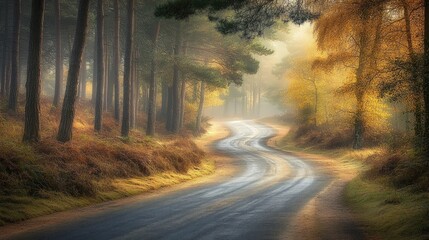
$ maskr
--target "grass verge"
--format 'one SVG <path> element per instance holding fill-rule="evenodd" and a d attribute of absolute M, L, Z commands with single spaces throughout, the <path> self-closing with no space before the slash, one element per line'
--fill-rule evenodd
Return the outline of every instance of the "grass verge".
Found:
<path fill-rule="evenodd" d="M 393 187 L 388 187 L 389 183 L 384 180 L 370 181 L 360 176 L 350 182 L 346 187 L 345 196 L 347 201 L 366 225 L 371 233 L 383 239 L 405 239 L 416 240 L 429 238 L 429 199 L 427 193 L 415 193 L 411 192 L 407 189 L 397 189 Z"/>
<path fill-rule="evenodd" d="M 370 148 L 359 150 L 354 150 L 343 148 L 324 149 L 311 144 L 296 143 L 295 131 L 291 131 L 276 143 L 280 147 L 285 150 L 295 152 L 301 152 L 320 155 L 331 159 L 341 166 L 340 169 L 347 170 L 352 169 L 361 173 L 348 183 L 344 192 L 344 199 L 347 205 L 352 209 L 374 239 L 407 239 L 418 240 L 429 239 L 429 195 L 427 190 L 421 186 L 426 186 L 427 180 L 423 174 L 418 181 L 410 181 L 406 179 L 414 179 L 415 172 L 420 172 L 417 167 L 400 168 L 404 165 L 409 165 L 414 162 L 403 155 L 403 160 L 394 161 L 398 156 L 388 152 L 385 147 Z M 398 184 L 406 181 L 408 184 Z"/>
<path fill-rule="evenodd" d="M 3 102 L 0 113 L 0 226 L 56 212 L 121 198 L 172 185 L 213 173 L 215 165 L 197 145 L 187 136 L 161 135 L 155 138 L 149 138 L 137 131 L 132 131 L 129 138 L 125 139 L 120 137 L 119 126 L 109 114 L 105 115 L 103 121 L 103 129 L 101 133 L 93 133 L 93 116 L 90 102 L 83 102 L 79 103 L 74 126 L 73 141 L 64 144 L 55 140 L 56 133 L 58 126 L 60 113 L 58 109 L 52 109 L 49 100 L 44 99 L 41 105 L 42 141 L 35 144 L 26 144 L 21 141 L 23 130 L 23 107 L 22 102 L 18 114 L 7 114 Z"/>

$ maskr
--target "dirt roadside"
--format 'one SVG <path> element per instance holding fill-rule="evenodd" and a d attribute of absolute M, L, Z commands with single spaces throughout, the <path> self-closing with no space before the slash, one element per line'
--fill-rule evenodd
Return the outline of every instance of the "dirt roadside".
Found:
<path fill-rule="evenodd" d="M 345 166 L 340 162 L 333 159 L 317 155 L 298 152 L 290 152 L 292 154 L 309 161 L 315 167 L 316 171 L 332 177 L 331 183 L 320 192 L 303 207 L 288 225 L 280 239 L 297 239 L 301 240 L 326 239 L 338 240 L 339 239 L 357 239 L 368 239 L 353 213 L 344 205 L 343 192 L 346 184 L 358 174 L 358 169 L 349 166 Z M 279 144 L 281 140 L 289 131 L 289 127 L 271 122 L 263 121 L 263 123 L 277 130 L 277 135 L 268 141 L 269 146 L 279 149 Z"/>
<path fill-rule="evenodd" d="M 101 212 L 118 209 L 127 205 L 139 202 L 149 201 L 172 193 L 181 191 L 185 189 L 197 187 L 221 181 L 233 177 L 237 170 L 230 157 L 214 152 L 213 143 L 219 140 L 227 137 L 230 133 L 226 126 L 219 122 L 213 122 L 208 132 L 199 138 L 195 139 L 195 143 L 201 148 L 208 153 L 210 157 L 210 161 L 214 161 L 216 168 L 215 173 L 209 176 L 197 178 L 192 180 L 175 185 L 142 193 L 134 196 L 80 208 L 69 210 L 27 220 L 22 222 L 10 224 L 0 227 L 0 239 L 7 239 L 12 237 L 17 234 L 25 232 L 38 230 L 59 223 L 66 223 L 81 218 L 85 218 L 93 216 Z"/>

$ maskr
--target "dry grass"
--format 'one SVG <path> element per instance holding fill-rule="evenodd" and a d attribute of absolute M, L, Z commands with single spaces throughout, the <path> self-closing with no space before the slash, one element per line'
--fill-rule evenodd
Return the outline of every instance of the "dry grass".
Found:
<path fill-rule="evenodd" d="M 343 138 L 341 133 L 326 135 L 319 130 L 312 128 L 299 128 L 290 132 L 279 144 L 285 149 L 295 151 L 295 150 L 319 154 L 327 156 L 345 169 L 352 168 L 358 169 L 361 174 L 350 182 L 347 186 L 344 194 L 348 204 L 363 222 L 374 239 L 428 239 L 429 235 L 429 176 L 427 162 L 420 158 L 412 149 L 412 143 L 409 138 L 402 136 L 384 136 L 384 142 L 380 142 L 378 137 L 373 138 L 374 142 L 378 142 L 377 147 L 354 150 L 343 146 L 350 146 L 350 141 L 348 140 L 341 144 L 331 144 Z"/>
<path fill-rule="evenodd" d="M 185 137 L 163 136 L 156 138 L 149 138 L 143 135 L 138 131 L 133 131 L 128 139 L 119 138 L 119 127 L 108 113 L 103 120 L 103 131 L 99 134 L 95 134 L 92 129 L 93 116 L 89 103 L 79 103 L 74 128 L 73 141 L 65 144 L 56 141 L 55 137 L 59 120 L 59 110 L 51 108 L 49 100 L 44 99 L 42 103 L 42 140 L 39 144 L 29 145 L 21 143 L 23 120 L 22 105 L 18 115 L 12 116 L 3 110 L 0 117 L 0 225 L 63 210 L 127 196 L 170 185 L 214 172 L 214 164 L 205 160 L 205 153 L 196 146 L 190 139 Z"/>

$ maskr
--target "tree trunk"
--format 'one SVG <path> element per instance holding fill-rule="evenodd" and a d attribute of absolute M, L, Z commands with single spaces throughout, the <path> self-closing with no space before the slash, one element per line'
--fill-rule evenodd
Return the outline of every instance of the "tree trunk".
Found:
<path fill-rule="evenodd" d="M 184 123 L 184 119 L 186 104 L 186 82 L 184 77 L 182 77 L 180 91 L 180 103 L 179 128 L 180 129 L 183 127 Z"/>
<path fill-rule="evenodd" d="M 361 18 L 363 22 L 363 27 L 360 34 L 359 59 L 358 68 L 356 72 L 355 96 L 357 104 L 356 105 L 356 109 L 354 122 L 353 149 L 359 149 L 363 147 L 364 121 L 364 113 L 365 83 L 365 79 L 368 69 L 368 58 L 370 54 L 369 51 L 368 20 L 368 12 L 364 11 Z"/>
<path fill-rule="evenodd" d="M 6 77 L 7 51 L 7 36 L 8 30 L 7 32 L 8 26 L 8 1 L 3 1 L 2 4 L 2 9 L 3 9 L 2 13 L 4 18 L 3 19 L 3 24 L 4 22 L 3 29 L 4 29 L 2 35 L 3 42 L 2 47 L 1 63 L 0 68 L 1 68 L 0 83 L 0 97 L 3 97 L 5 94 L 5 81 Z"/>
<path fill-rule="evenodd" d="M 11 53 L 9 50 L 7 61 L 6 75 L 5 90 L 5 96 L 8 97 L 9 97 L 10 90 L 11 74 L 11 69 L 12 65 L 10 59 L 11 61 Z"/>
<path fill-rule="evenodd" d="M 79 72 L 83 61 L 81 61 L 85 45 L 86 33 L 87 35 L 88 22 L 89 4 L 90 0 L 80 0 L 77 20 L 75 36 L 74 41 L 72 52 L 70 58 L 66 89 L 63 104 L 60 124 L 58 133 L 57 138 L 58 141 L 65 142 L 72 140 L 72 131 L 75 112 L 75 105 L 78 86 L 78 78 Z"/>
<path fill-rule="evenodd" d="M 114 29 L 113 52 L 112 75 L 113 80 L 115 97 L 114 98 L 114 113 L 115 119 L 118 123 L 120 119 L 119 98 L 120 92 L 119 88 L 120 88 L 119 82 L 120 50 L 119 46 L 120 42 L 120 36 L 119 38 L 120 30 L 120 17 L 119 0 L 114 0 Z"/>
<path fill-rule="evenodd" d="M 26 92 L 25 119 L 23 139 L 24 142 L 36 142 L 40 141 L 40 103 L 41 81 L 41 51 L 43 32 L 44 8 L 45 0 L 32 0 L 32 5 L 30 27 L 29 45 L 27 78 L 26 87 Z"/>
<path fill-rule="evenodd" d="M 17 112 L 18 99 L 19 91 L 19 45 L 20 33 L 20 28 L 21 6 L 21 0 L 14 0 L 14 9 L 13 32 L 12 46 L 11 61 L 11 75 L 9 95 L 8 110 L 13 112 Z"/>
<path fill-rule="evenodd" d="M 92 85 L 92 89 L 91 102 L 94 107 L 95 105 L 96 100 L 97 82 L 97 45 L 98 39 L 97 41 L 98 35 L 97 33 L 94 33 L 94 37 L 93 56 L 93 70 Z"/>
<path fill-rule="evenodd" d="M 313 83 L 314 91 L 314 97 L 315 101 L 314 110 L 314 123 L 316 127 L 318 124 L 318 120 L 317 116 L 318 112 L 319 99 L 318 90 L 317 86 L 316 81 L 314 78 L 312 82 Z"/>
<path fill-rule="evenodd" d="M 153 36 L 153 52 L 151 62 L 151 70 L 149 84 L 149 88 L 148 111 L 146 135 L 152 136 L 155 134 L 156 114 L 156 102 L 157 90 L 156 75 L 155 77 L 156 71 L 156 60 L 157 46 L 158 38 L 160 30 L 160 21 L 158 20 L 156 24 L 155 30 Z"/>
<path fill-rule="evenodd" d="M 112 64 L 108 63 L 110 64 L 107 65 L 109 69 L 106 73 L 110 73 L 106 77 L 107 82 L 108 82 L 107 86 L 106 103 L 106 107 L 108 112 L 112 112 L 113 108 L 113 98 L 114 84 L 112 76 Z M 109 57 L 109 62 L 112 61 Z"/>
<path fill-rule="evenodd" d="M 185 76 L 186 75 L 182 74 L 180 94 L 180 106 L 179 125 L 179 129 L 183 128 L 184 123 L 184 119 L 186 104 L 185 99 L 186 101 L 186 83 Z M 183 55 L 186 56 L 187 52 L 187 47 L 188 43 L 186 40 L 183 45 Z"/>
<path fill-rule="evenodd" d="M 95 112 L 94 129 L 96 132 L 100 132 L 102 127 L 103 101 L 104 76 L 104 11 L 103 0 L 97 0 L 97 79 L 97 87 L 95 103 Z"/>
<path fill-rule="evenodd" d="M 410 16 L 409 7 L 407 1 L 403 0 L 402 2 L 404 13 L 405 29 L 407 41 L 408 52 L 410 60 L 412 64 L 413 69 L 411 78 L 412 84 L 414 111 L 415 122 L 414 126 L 415 140 L 415 144 L 418 149 L 421 149 L 423 138 L 422 140 L 423 130 L 422 116 L 421 101 L 421 95 L 422 91 L 421 86 L 421 82 L 417 73 L 418 66 L 412 40 L 412 36 Z"/>
<path fill-rule="evenodd" d="M 123 88 L 124 86 L 123 95 L 123 115 L 122 122 L 121 133 L 123 137 L 128 137 L 129 133 L 130 107 L 130 86 L 131 68 L 132 54 L 133 50 L 134 30 L 134 6 L 135 0 L 128 0 L 128 8 L 127 12 L 128 18 L 127 27 L 128 31 L 127 35 L 126 44 L 125 56 L 124 63 L 125 61 L 124 70 L 124 79 Z"/>
<path fill-rule="evenodd" d="M 131 72 L 130 81 L 130 127 L 132 130 L 135 126 L 135 53 L 133 53 L 132 56 Z"/>
<path fill-rule="evenodd" d="M 181 102 L 180 95 L 180 78 L 178 58 L 180 54 L 180 49 L 182 42 L 182 36 L 181 29 L 182 27 L 180 22 L 178 22 L 176 28 L 176 38 L 174 52 L 175 59 L 173 76 L 172 97 L 172 117 L 171 132 L 176 133 L 178 133 L 180 126 L 180 100 Z"/>
<path fill-rule="evenodd" d="M 425 121 L 424 128 L 424 152 L 427 159 L 429 159 L 429 103 L 429 0 L 424 0 L 424 18 L 425 16 L 424 25 L 424 74 L 423 85 L 424 107 L 424 117 Z"/>
<path fill-rule="evenodd" d="M 86 93 L 87 79 L 87 75 L 86 62 L 87 64 L 86 58 L 86 54 L 85 47 L 84 47 L 82 55 L 82 61 L 80 71 L 80 97 L 82 100 L 86 100 Z"/>
<path fill-rule="evenodd" d="M 161 111 L 161 117 L 165 122 L 167 118 L 168 106 L 168 100 L 169 96 L 168 89 L 168 85 L 164 80 L 162 83 L 162 94 Z"/>
<path fill-rule="evenodd" d="M 196 121 L 196 133 L 199 134 L 201 133 L 201 125 L 203 113 L 204 104 L 205 96 L 205 82 L 202 81 L 201 83 L 200 92 L 200 99 L 199 104 Z"/>
<path fill-rule="evenodd" d="M 60 0 L 55 0 L 55 24 L 56 44 L 55 42 L 56 50 L 56 65 L 55 86 L 54 95 L 53 106 L 58 108 L 62 90 L 63 72 L 63 59 L 62 55 L 61 36 L 61 23 Z"/>
<path fill-rule="evenodd" d="M 7 96 L 8 88 L 7 89 L 8 68 L 9 64 L 10 64 L 8 43 L 9 41 L 9 19 L 10 15 L 8 9 L 9 11 L 9 1 L 4 1 L 4 27 L 5 29 L 3 33 L 3 56 L 2 69 L 1 84 L 0 97 L 4 97 Z"/>
<path fill-rule="evenodd" d="M 363 98 L 363 94 L 356 93 L 357 103 L 357 107 L 355 115 L 354 129 L 354 133 L 353 148 L 356 149 L 361 149 L 363 146 L 363 142 L 364 124 L 364 120 L 363 113 L 364 107 L 363 103 L 364 99 Z"/>
<path fill-rule="evenodd" d="M 107 41 L 105 39 L 104 52 L 104 79 L 103 104 L 103 108 L 104 112 L 106 112 L 110 109 L 108 109 L 109 101 L 109 87 L 110 83 L 109 72 L 109 57 L 106 49 L 108 49 Z"/>
<path fill-rule="evenodd" d="M 193 83 L 192 99 L 192 103 L 196 103 L 198 94 L 198 81 L 194 80 Z"/>
<path fill-rule="evenodd" d="M 247 115 L 247 93 L 243 88 L 242 103 L 242 117 L 246 117 Z"/>
<path fill-rule="evenodd" d="M 137 58 L 136 57 L 134 68 L 134 89 L 133 87 L 134 95 L 134 119 L 133 128 L 136 128 L 137 126 L 137 122 L 139 111 L 140 90 L 140 82 L 138 76 L 137 62 Z M 146 111 L 146 110 L 147 109 L 143 110 Z"/>
<path fill-rule="evenodd" d="M 167 101 L 167 116 L 166 127 L 167 131 L 172 132 L 173 130 L 173 97 L 172 93 L 173 91 L 173 87 L 171 86 L 169 86 L 167 91 L 168 95 Z"/>

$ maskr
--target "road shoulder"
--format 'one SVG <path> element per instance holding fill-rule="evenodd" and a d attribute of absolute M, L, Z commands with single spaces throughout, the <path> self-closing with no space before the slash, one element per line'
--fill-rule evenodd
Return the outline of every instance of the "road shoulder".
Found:
<path fill-rule="evenodd" d="M 302 240 L 311 239 L 365 239 L 362 228 L 356 219 L 356 217 L 352 211 L 346 207 L 344 200 L 344 191 L 348 182 L 358 175 L 358 169 L 338 161 L 334 159 L 307 153 L 294 151 L 289 153 L 297 156 L 311 163 L 319 173 L 325 174 L 332 177 L 332 181 L 320 192 L 307 203 L 297 214 L 288 225 L 284 233 L 282 234 L 281 239 L 298 239 Z M 277 131 L 276 135 L 268 141 L 268 146 L 283 150 L 279 146 L 282 138 L 288 134 L 290 128 L 281 124 L 263 121 L 263 123 L 273 128 Z"/>

